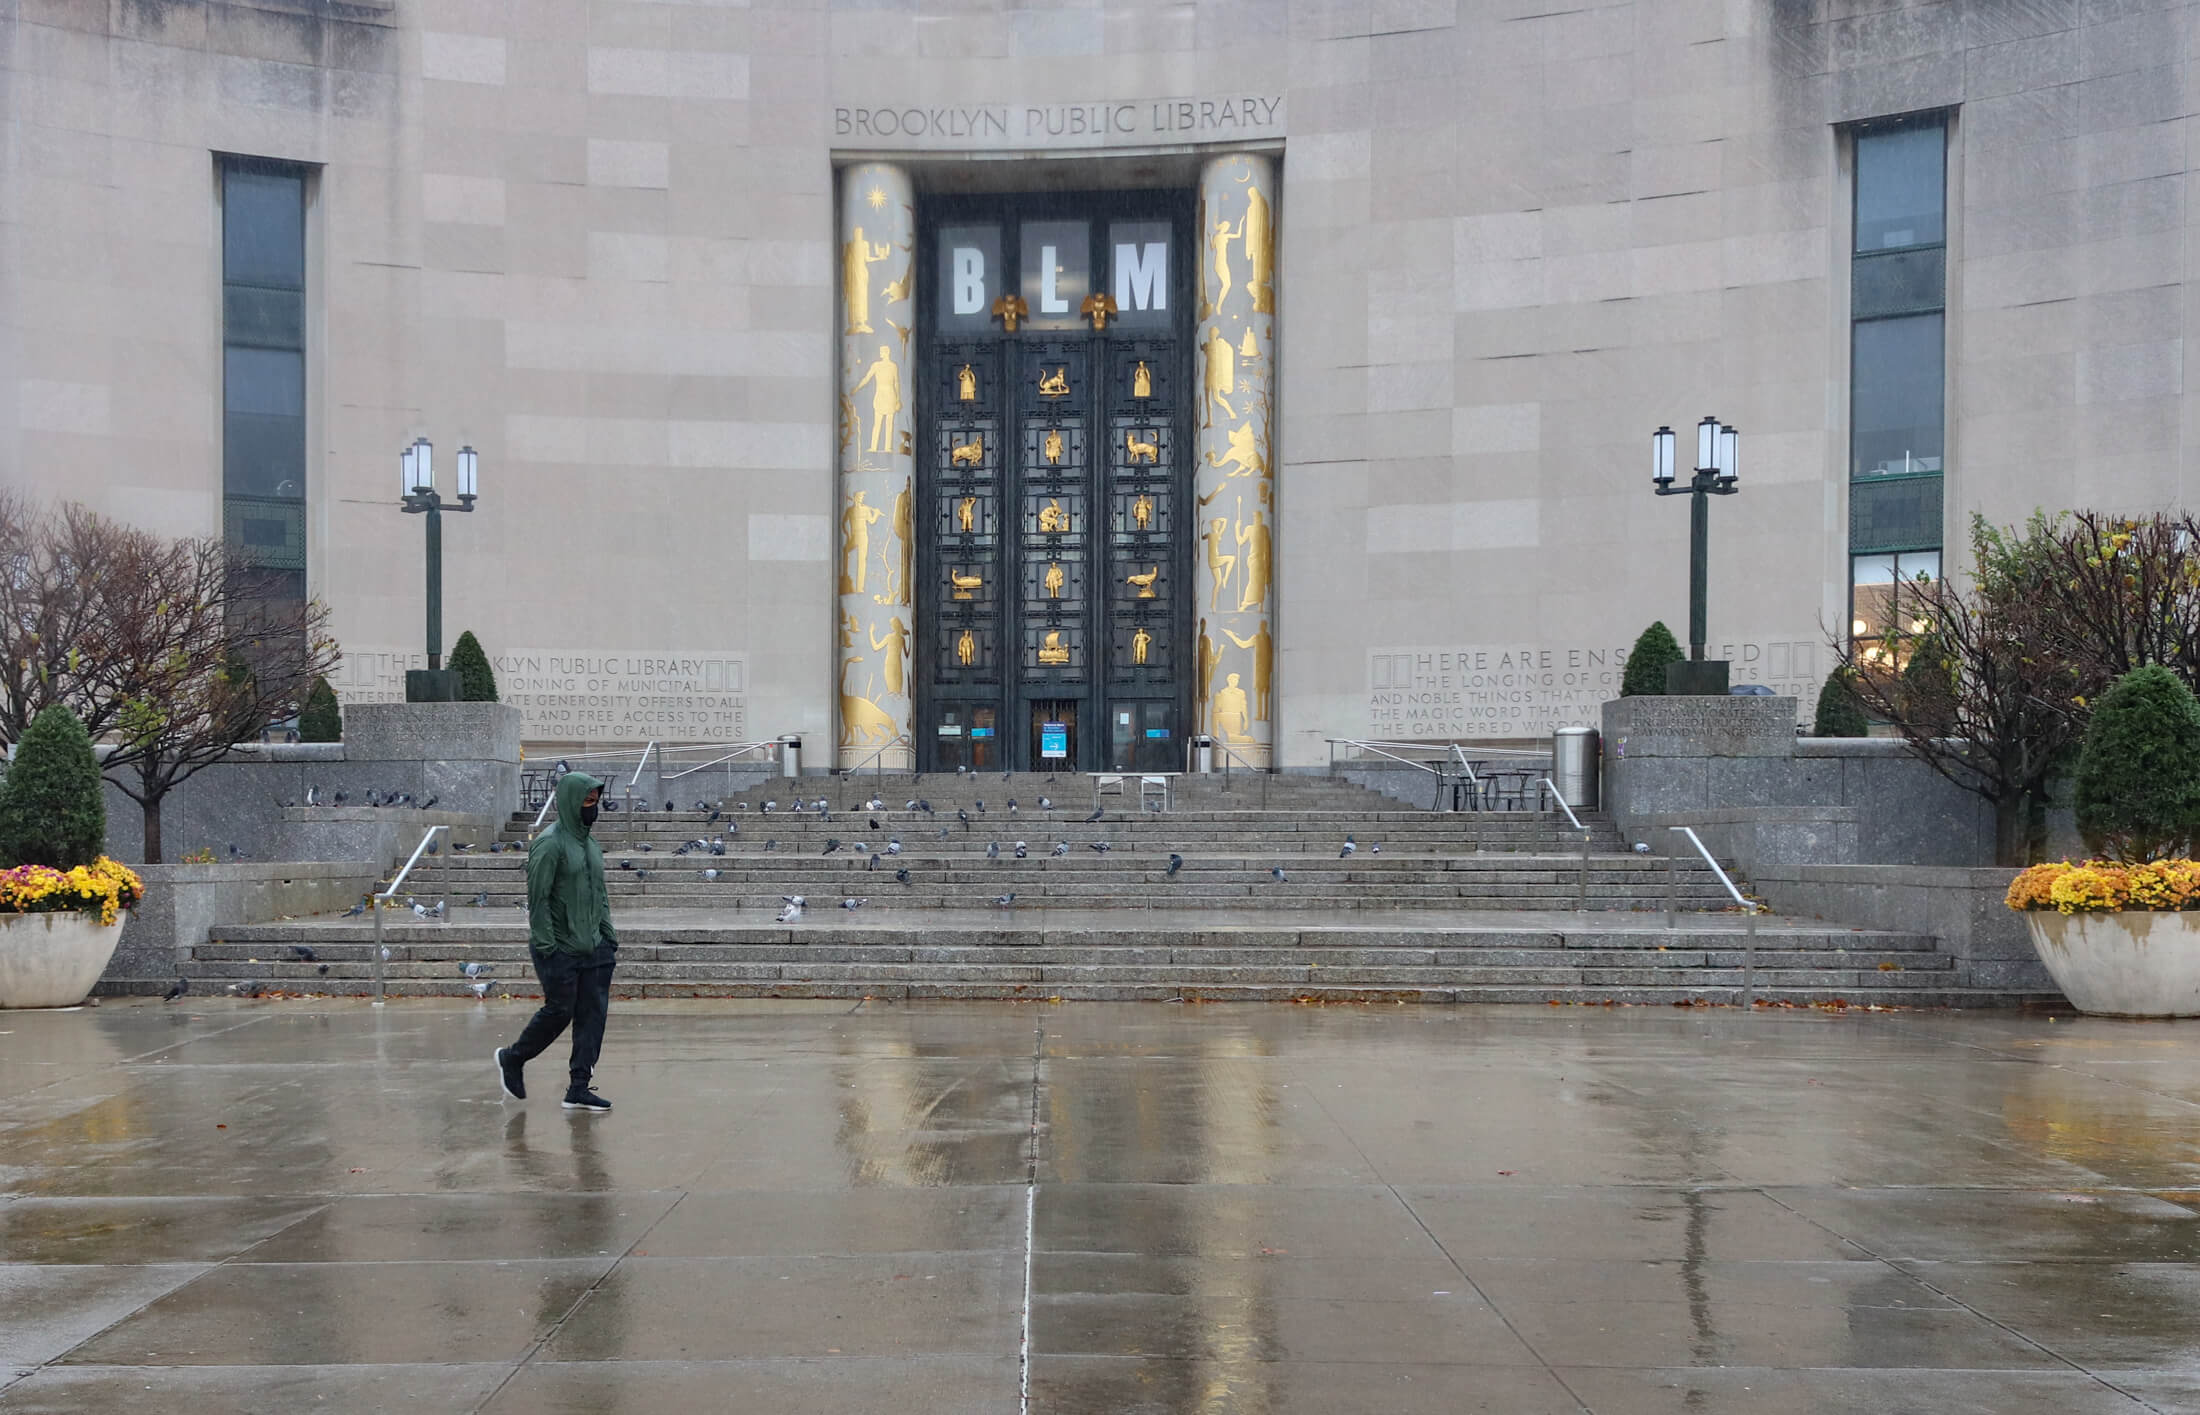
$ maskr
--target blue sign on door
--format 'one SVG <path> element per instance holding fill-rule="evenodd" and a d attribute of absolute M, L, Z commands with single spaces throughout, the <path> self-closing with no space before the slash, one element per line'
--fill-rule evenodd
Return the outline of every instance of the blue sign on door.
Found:
<path fill-rule="evenodd" d="M 1045 759 L 1065 759 L 1068 754 L 1068 730 L 1066 724 L 1061 722 L 1044 722 L 1041 727 L 1041 757 Z"/>

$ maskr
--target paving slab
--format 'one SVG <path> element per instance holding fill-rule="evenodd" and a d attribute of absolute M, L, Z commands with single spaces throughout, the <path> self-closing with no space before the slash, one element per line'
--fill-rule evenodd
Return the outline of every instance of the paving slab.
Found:
<path fill-rule="evenodd" d="M 1619 1415 L 2093 1415 L 2200 1410 L 2199 1027 L 2004 1013 L 1030 1003 L 886 1003 L 864 1000 L 616 1002 L 598 1082 L 618 1107 L 603 1117 L 562 1112 L 549 1056 L 532 1102 L 502 1101 L 486 1057 L 530 1012 L 521 1001 L 134 1000 L 66 1013 L 0 1014 L 0 1412 L 539 1412 L 780 1410 L 852 1415 L 1161 1413 Z"/>

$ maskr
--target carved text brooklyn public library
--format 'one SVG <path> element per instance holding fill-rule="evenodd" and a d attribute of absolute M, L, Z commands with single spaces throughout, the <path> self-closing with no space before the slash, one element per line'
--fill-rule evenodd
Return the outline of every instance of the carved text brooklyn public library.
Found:
<path fill-rule="evenodd" d="M 837 137 L 939 139 L 1010 142 L 1084 138 L 1104 141 L 1138 136 L 1190 139 L 1281 133 L 1282 96 L 1233 96 L 1223 97 L 1020 107 L 1009 105 L 935 107 L 835 107 L 835 131 Z"/>

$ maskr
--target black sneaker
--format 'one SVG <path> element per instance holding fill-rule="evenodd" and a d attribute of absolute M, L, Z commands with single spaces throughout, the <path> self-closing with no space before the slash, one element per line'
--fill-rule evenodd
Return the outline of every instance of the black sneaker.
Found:
<path fill-rule="evenodd" d="M 610 1102 L 588 1088 L 575 1088 L 568 1091 L 563 1101 L 563 1108 L 569 1110 L 592 1112 L 608 1112 L 613 1108 Z"/>
<path fill-rule="evenodd" d="M 523 1064 L 508 1059 L 506 1049 L 500 1047 L 493 1052 L 493 1059 L 499 1071 L 501 1088 L 505 1096 L 515 1100 L 524 1100 L 526 1096 L 523 1074 Z"/>

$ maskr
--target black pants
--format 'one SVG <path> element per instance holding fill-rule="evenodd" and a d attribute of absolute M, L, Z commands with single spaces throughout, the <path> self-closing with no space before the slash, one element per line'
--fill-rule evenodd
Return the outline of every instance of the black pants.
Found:
<path fill-rule="evenodd" d="M 601 943 L 593 954 L 549 953 L 531 949 L 531 962 L 544 990 L 544 1002 L 508 1050 L 511 1057 L 524 1065 L 549 1048 L 570 1024 L 574 1031 L 569 1069 L 573 1089 L 587 1088 L 599 1055 L 606 1023 L 616 954 L 615 946 Z"/>

